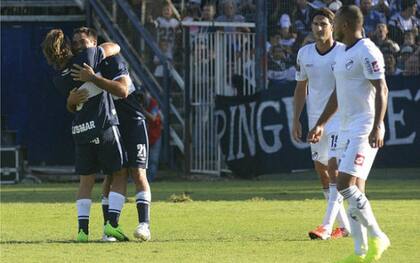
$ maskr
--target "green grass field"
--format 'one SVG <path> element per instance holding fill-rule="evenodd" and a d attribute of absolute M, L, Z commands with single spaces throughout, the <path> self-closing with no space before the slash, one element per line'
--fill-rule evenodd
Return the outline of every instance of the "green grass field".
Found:
<path fill-rule="evenodd" d="M 49 184 L 1 186 L 1 262 L 288 262 L 323 262 L 333 262 L 352 252 L 352 240 L 348 238 L 334 241 L 310 241 L 306 233 L 321 222 L 325 205 L 316 177 L 310 173 L 280 177 L 268 176 L 256 181 L 225 180 L 213 182 L 181 181 L 156 182 L 152 184 L 153 194 L 152 217 L 152 241 L 145 243 L 133 241 L 122 243 L 99 243 L 102 231 L 102 217 L 100 203 L 100 184 L 95 188 L 90 227 L 90 244 L 73 243 L 77 229 L 77 220 L 74 196 L 78 184 Z M 420 170 L 375 170 L 367 186 L 368 195 L 380 224 L 391 240 L 392 246 L 380 262 L 401 263 L 420 262 Z M 135 205 L 131 197 L 122 212 L 121 223 L 126 233 L 131 234 L 137 222 Z M 185 193 L 192 197 L 192 202 L 176 203 L 169 201 L 171 195 Z M 130 185 L 130 197 L 135 193 Z"/>

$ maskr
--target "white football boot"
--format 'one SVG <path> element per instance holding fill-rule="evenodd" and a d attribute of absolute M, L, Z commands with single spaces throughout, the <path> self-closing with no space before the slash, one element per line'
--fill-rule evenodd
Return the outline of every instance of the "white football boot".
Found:
<path fill-rule="evenodd" d="M 149 224 L 145 223 L 140 223 L 136 228 L 133 234 L 135 238 L 139 239 L 141 241 L 148 241 L 151 239 L 151 235 L 150 231 Z"/>

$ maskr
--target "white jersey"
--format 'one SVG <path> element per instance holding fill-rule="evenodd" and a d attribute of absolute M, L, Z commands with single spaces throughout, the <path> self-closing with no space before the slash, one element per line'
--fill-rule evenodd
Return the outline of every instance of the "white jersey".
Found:
<path fill-rule="evenodd" d="M 309 129 L 313 128 L 323 111 L 336 85 L 332 67 L 338 50 L 344 48 L 344 44 L 337 42 L 336 41 L 331 49 L 322 54 L 317 49 L 315 43 L 306 45 L 301 48 L 298 53 L 297 58 L 296 80 L 301 81 L 308 80 L 308 89 L 306 101 L 309 125 Z M 335 114 L 329 121 L 326 126 L 327 133 L 330 130 L 338 130 L 339 126 L 337 114 Z"/>
<path fill-rule="evenodd" d="M 367 135 L 373 127 L 375 112 L 375 89 L 369 80 L 376 80 L 384 78 L 385 69 L 383 56 L 381 52 L 371 40 L 367 39 L 362 39 L 351 46 L 339 49 L 336 56 L 334 67 L 334 75 L 336 79 L 338 104 L 340 120 L 340 129 L 344 131 L 352 131 L 353 136 Z"/>

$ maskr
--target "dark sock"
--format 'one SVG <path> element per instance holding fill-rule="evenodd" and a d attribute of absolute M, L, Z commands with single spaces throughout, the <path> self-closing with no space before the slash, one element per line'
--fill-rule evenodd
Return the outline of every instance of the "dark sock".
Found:
<path fill-rule="evenodd" d="M 150 221 L 150 206 L 148 203 L 144 202 L 139 202 L 137 203 L 138 219 L 139 223 L 149 223 Z"/>
<path fill-rule="evenodd" d="M 104 221 L 104 225 L 106 225 L 106 223 L 107 223 L 109 219 L 109 215 L 108 211 L 109 205 L 102 204 L 102 208 Z"/>
<path fill-rule="evenodd" d="M 86 234 L 89 234 L 88 226 L 89 224 L 89 219 L 81 218 L 78 219 L 79 228 L 78 232 L 80 232 L 80 230 L 84 230 L 82 231 Z"/>
<path fill-rule="evenodd" d="M 110 223 L 112 227 L 117 227 L 118 225 L 119 218 L 120 214 L 120 212 L 114 211 L 109 211 L 108 213 L 108 217 L 109 223 Z"/>

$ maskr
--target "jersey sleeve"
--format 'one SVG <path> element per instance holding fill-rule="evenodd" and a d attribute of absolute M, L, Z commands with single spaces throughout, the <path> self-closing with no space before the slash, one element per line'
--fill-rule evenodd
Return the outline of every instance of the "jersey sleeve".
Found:
<path fill-rule="evenodd" d="M 103 77 L 108 78 L 106 79 L 114 80 L 127 75 L 129 74 L 126 63 L 125 63 L 121 57 L 121 56 L 116 55 L 118 56 L 112 56 L 105 59 L 100 65 L 100 71 Z"/>
<path fill-rule="evenodd" d="M 296 63 L 296 67 L 295 80 L 298 81 L 303 81 L 307 80 L 307 74 L 303 65 L 305 64 L 302 61 L 302 49 L 300 49 L 297 56 Z"/>
<path fill-rule="evenodd" d="M 383 56 L 380 50 L 375 46 L 371 45 L 362 50 L 360 58 L 362 63 L 363 71 L 365 77 L 370 80 L 374 80 L 381 79 L 385 78 L 385 66 Z"/>

